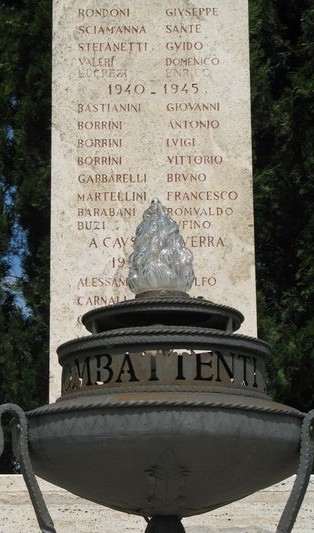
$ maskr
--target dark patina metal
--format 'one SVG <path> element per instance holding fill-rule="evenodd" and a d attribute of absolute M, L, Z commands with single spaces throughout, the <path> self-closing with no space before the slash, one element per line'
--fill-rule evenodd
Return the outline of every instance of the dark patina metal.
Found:
<path fill-rule="evenodd" d="M 150 521 L 144 533 L 169 533 L 167 532 L 176 533 L 184 533 L 184 529 L 180 519 L 176 516 L 154 516 Z"/>
<path fill-rule="evenodd" d="M 4 438 L 1 426 L 1 419 L 3 414 L 8 414 L 12 416 L 12 422 L 14 429 L 13 435 L 14 449 L 14 453 L 20 465 L 22 474 L 30 496 L 36 515 L 39 526 L 42 533 L 56 533 L 53 522 L 51 518 L 43 498 L 32 467 L 29 455 L 28 442 L 28 422 L 25 414 L 19 406 L 9 403 L 0 406 L 0 458 L 2 454 L 4 445 Z"/>
<path fill-rule="evenodd" d="M 273 401 L 267 396 L 265 388 L 265 367 L 270 354 L 269 346 L 262 341 L 233 333 L 241 324 L 243 316 L 235 310 L 198 299 L 136 299 L 86 313 L 83 321 L 92 335 L 64 343 L 58 350 L 60 364 L 63 368 L 62 395 L 57 402 L 27 413 L 29 428 L 29 450 L 35 473 L 47 480 L 85 498 L 121 511 L 149 517 L 146 533 L 184 532 L 180 518 L 209 511 L 246 496 L 289 476 L 297 471 L 303 413 Z M 290 532 L 295 517 L 288 513 L 281 531 Z M 312 447 L 312 441 L 304 436 L 302 440 Z"/>
<path fill-rule="evenodd" d="M 54 526 L 39 490 L 32 468 L 37 475 L 82 497 L 118 510 L 143 516 L 148 522 L 146 533 L 183 533 L 182 517 L 210 511 L 246 496 L 298 472 L 292 493 L 277 529 L 277 533 L 290 533 L 308 484 L 314 452 L 313 429 L 314 412 L 305 414 L 273 401 L 266 394 L 266 364 L 270 354 L 269 344 L 256 339 L 233 333 L 240 327 L 243 317 L 238 311 L 200 299 L 162 298 L 146 298 L 133 300 L 91 311 L 83 317 L 83 322 L 92 335 L 64 343 L 58 350 L 60 364 L 63 368 L 61 397 L 54 403 L 25 414 L 16 406 L 10 404 L 0 407 L 0 413 L 9 412 L 14 417 L 16 450 L 42 532 L 55 532 Z M 3 440 L 0 433 L 0 455 Z M 300 443 L 301 454 L 298 468 Z"/>

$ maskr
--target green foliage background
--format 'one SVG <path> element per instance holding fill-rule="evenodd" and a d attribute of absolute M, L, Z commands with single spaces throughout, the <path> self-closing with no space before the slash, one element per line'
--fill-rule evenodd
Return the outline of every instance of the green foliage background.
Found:
<path fill-rule="evenodd" d="M 0 43 L 0 254 L 0 404 L 10 402 L 18 403 L 26 410 L 47 402 L 49 377 L 48 367 L 49 273 L 50 181 L 50 123 L 51 87 L 51 2 L 46 0 L 22 0 L 18 1 L 0 1 L 1 34 Z M 18 256 L 21 262 L 21 276 L 12 278 L 9 266 Z M 9 471 L 11 467 L 10 450 L 6 447 L 7 453 L 1 460 L 1 472 Z M 18 305 L 18 294 L 25 300 L 25 306 Z"/>
<path fill-rule="evenodd" d="M 306 411 L 314 407 L 314 318 L 313 314 L 314 292 L 314 118 L 314 5 L 311 0 L 252 0 L 250 4 L 253 148 L 256 248 L 258 298 L 259 336 L 271 342 L 273 349 L 272 362 L 269 367 L 269 390 L 276 399 Z"/>
<path fill-rule="evenodd" d="M 314 213 L 313 209 L 314 187 L 314 5 L 312 0 L 250 0 L 250 27 L 253 143 L 259 336 L 273 344 L 273 357 L 269 369 L 269 391 L 278 400 L 306 411 L 314 407 L 314 319 L 313 315 L 314 271 Z M 15 402 L 27 410 L 48 402 L 48 336 L 49 268 L 51 56 L 51 0 L 0 1 L 0 13 L 2 33 L 0 41 L 0 349 L 0 403 Z M 10 265 L 17 256 L 21 261 L 21 275 L 12 279 Z M 10 471 L 11 466 L 10 452 L 1 461 L 0 472 Z M 27 306 L 19 305 L 19 294 Z"/>

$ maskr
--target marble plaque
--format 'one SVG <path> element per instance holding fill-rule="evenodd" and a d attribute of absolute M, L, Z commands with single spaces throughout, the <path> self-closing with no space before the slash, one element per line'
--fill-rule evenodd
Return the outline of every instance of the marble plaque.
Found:
<path fill-rule="evenodd" d="M 132 241 L 143 212 L 157 196 L 178 223 L 187 247 L 193 252 L 196 278 L 190 294 L 238 308 L 247 317 L 240 333 L 256 335 L 255 280 L 251 154 L 248 23 L 248 0 L 227 0 L 223 2 L 171 0 L 126 0 L 112 1 L 54 0 L 53 56 L 52 207 L 51 262 L 51 401 L 60 395 L 61 369 L 57 361 L 56 348 L 62 342 L 85 334 L 80 317 L 90 309 L 132 298 L 128 285 L 128 258 L 132 251 Z"/>

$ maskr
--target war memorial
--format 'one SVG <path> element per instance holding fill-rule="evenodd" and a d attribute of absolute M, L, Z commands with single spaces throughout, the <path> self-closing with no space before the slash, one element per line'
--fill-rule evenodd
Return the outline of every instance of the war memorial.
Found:
<path fill-rule="evenodd" d="M 15 405 L 1 406 L 2 412 L 10 412 L 15 420 L 14 441 L 41 532 L 64 531 L 54 525 L 33 473 L 59 488 L 106 507 L 142 518 L 132 529 L 149 533 L 219 531 L 208 514 L 297 474 L 287 505 L 269 526 L 282 533 L 292 530 L 309 481 L 313 458 L 313 413 L 306 414 L 271 400 L 266 391 L 266 365 L 272 353 L 268 344 L 256 338 L 256 313 L 248 25 L 247 0 L 226 0 L 212 5 L 207 1 L 194 6 L 182 1 L 91 2 L 60 0 L 54 2 L 53 44 L 51 302 L 50 404 L 25 414 Z M 84 526 L 86 531 L 106 531 L 106 522 Z M 208 523 L 194 526 L 194 516 L 204 514 Z"/>

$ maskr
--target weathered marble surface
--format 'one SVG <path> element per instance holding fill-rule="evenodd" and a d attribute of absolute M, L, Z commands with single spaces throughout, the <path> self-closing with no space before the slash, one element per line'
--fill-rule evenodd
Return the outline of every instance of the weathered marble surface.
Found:
<path fill-rule="evenodd" d="M 183 521 L 187 533 L 274 533 L 283 508 L 290 493 L 293 477 L 285 481 L 242 500 L 207 514 L 189 518 Z M 58 533 L 115 533 L 130 532 L 139 533 L 145 529 L 145 522 L 142 518 L 116 512 L 81 499 L 47 483 L 40 482 L 44 496 Z M 39 529 L 22 479 L 18 476 L 0 476 L 0 533 L 37 533 Z M 293 531 L 295 533 L 309 533 L 314 531 L 314 476 L 312 476 L 310 485 Z"/>
<path fill-rule="evenodd" d="M 252 202 L 248 24 L 247 0 L 225 0 L 221 2 L 193 2 L 193 9 L 183 0 L 174 3 L 167 0 L 120 0 L 117 7 L 111 1 L 54 0 L 53 58 L 51 293 L 51 370 L 50 391 L 52 401 L 60 394 L 60 370 L 55 353 L 58 344 L 83 333 L 80 316 L 93 307 L 132 297 L 127 285 L 127 259 L 132 251 L 132 237 L 145 209 L 153 197 L 159 197 L 179 224 L 186 244 L 194 252 L 196 279 L 190 294 L 238 308 L 247 317 L 241 332 L 255 335 L 256 328 L 254 244 Z"/>

